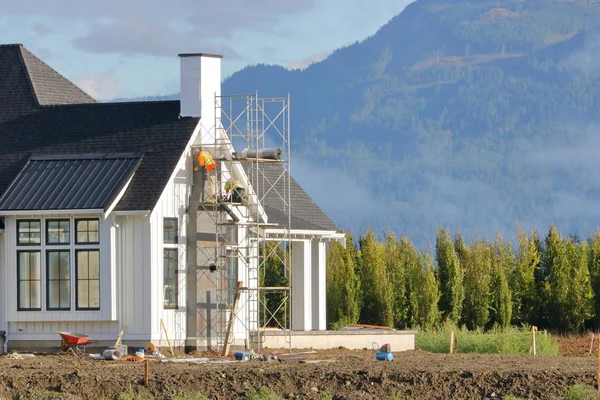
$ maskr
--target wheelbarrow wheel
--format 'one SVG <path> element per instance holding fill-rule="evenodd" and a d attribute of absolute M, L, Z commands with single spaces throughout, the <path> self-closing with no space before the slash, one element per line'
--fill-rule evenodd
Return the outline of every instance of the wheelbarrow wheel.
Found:
<path fill-rule="evenodd" d="M 70 346 L 66 343 L 63 342 L 60 347 L 60 353 L 61 355 L 65 355 L 69 354 L 70 350 L 71 350 Z"/>

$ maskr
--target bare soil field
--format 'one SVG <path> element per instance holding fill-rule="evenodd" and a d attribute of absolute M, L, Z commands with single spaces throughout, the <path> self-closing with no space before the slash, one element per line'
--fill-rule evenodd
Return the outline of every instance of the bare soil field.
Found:
<path fill-rule="evenodd" d="M 433 354 L 418 350 L 394 353 L 394 362 L 377 361 L 366 351 L 336 349 L 309 355 L 306 360 L 336 360 L 332 362 L 306 363 L 299 360 L 277 361 L 254 361 L 224 364 L 169 363 L 156 361 L 149 362 L 149 386 L 143 386 L 144 363 L 129 361 L 98 361 L 75 356 L 39 355 L 34 358 L 16 360 L 0 356 L 0 399 L 118 399 L 123 392 L 141 398 L 150 395 L 158 399 L 169 399 L 181 392 L 198 392 L 215 399 L 245 398 L 248 388 L 267 386 L 283 398 L 322 399 L 329 394 L 334 399 L 485 399 L 500 399 L 507 395 L 530 399 L 559 399 L 569 385 L 580 384 L 594 386 L 596 381 L 597 358 L 589 356 L 529 356 L 449 354 Z"/>

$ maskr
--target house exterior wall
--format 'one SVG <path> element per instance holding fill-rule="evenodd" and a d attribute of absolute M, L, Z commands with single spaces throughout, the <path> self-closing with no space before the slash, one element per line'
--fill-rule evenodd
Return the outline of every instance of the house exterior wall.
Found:
<path fill-rule="evenodd" d="M 5 299 L 5 315 L 9 341 L 15 343 L 22 341 L 55 341 L 60 344 L 59 331 L 74 331 L 94 335 L 94 339 L 111 339 L 118 330 L 116 309 L 115 268 L 111 246 L 114 233 L 110 220 L 105 220 L 101 215 L 95 214 L 60 215 L 40 214 L 23 217 L 5 216 L 5 230 L 3 244 L 5 250 L 3 259 L 5 278 L 2 282 Z M 100 252 L 100 310 L 76 310 L 76 268 L 75 259 L 77 250 L 98 248 Z M 59 248 L 70 251 L 71 310 L 59 311 L 48 310 L 47 297 L 47 250 Z M 41 311 L 18 311 L 17 250 L 40 249 L 41 273 L 40 281 L 41 291 Z M 74 218 L 99 218 L 99 245 L 76 245 L 73 241 L 68 245 L 54 247 L 46 245 L 45 234 L 45 225 L 46 219 L 69 219 L 71 224 L 71 235 L 74 235 Z M 42 222 L 41 242 L 39 246 L 17 246 L 17 223 L 18 219 L 38 219 Z"/>
<path fill-rule="evenodd" d="M 150 294 L 148 301 L 151 311 L 150 320 L 151 336 L 150 340 L 158 343 L 167 340 L 161 325 L 161 319 L 164 324 L 170 340 L 177 346 L 183 346 L 186 338 L 186 264 L 187 260 L 186 243 L 187 210 L 191 188 L 193 168 L 191 146 L 188 146 L 185 152 L 180 159 L 169 182 L 165 188 L 149 220 L 151 246 L 150 251 L 150 260 L 152 281 L 149 282 Z M 178 288 L 177 293 L 177 309 L 164 309 L 164 252 L 165 248 L 176 249 L 178 270 L 177 275 Z M 164 218 L 177 218 L 177 244 L 165 244 L 163 234 Z"/>

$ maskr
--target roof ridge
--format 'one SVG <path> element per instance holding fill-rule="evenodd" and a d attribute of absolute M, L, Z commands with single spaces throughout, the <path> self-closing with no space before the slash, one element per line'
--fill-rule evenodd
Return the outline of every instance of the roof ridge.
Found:
<path fill-rule="evenodd" d="M 37 93 L 33 84 L 30 68 L 27 63 L 24 56 L 23 52 L 26 52 L 28 56 L 32 57 L 50 70 L 75 88 L 78 92 L 94 102 L 97 102 L 97 100 L 91 96 L 69 79 L 38 57 L 32 52 L 27 49 L 24 45 L 20 44 L 18 46 L 20 50 L 20 56 L 27 72 L 28 79 L 33 89 L 36 100 L 41 107 L 42 105 L 40 101 L 39 101 Z"/>
<path fill-rule="evenodd" d="M 30 90 L 37 107 L 41 106 L 40 102 L 32 82 L 31 75 L 28 67 L 22 52 L 25 47 L 21 44 L 14 45 L 6 45 L 7 47 L 12 46 L 16 47 L 18 52 L 18 57 L 23 68 L 25 72 L 26 79 Z"/>

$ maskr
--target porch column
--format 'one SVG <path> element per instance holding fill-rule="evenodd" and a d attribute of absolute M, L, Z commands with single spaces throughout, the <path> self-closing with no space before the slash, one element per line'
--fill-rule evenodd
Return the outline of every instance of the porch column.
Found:
<path fill-rule="evenodd" d="M 312 294 L 312 330 L 326 330 L 326 260 L 325 243 L 318 239 L 312 239 L 312 274 L 311 278 Z"/>
<path fill-rule="evenodd" d="M 308 331 L 312 329 L 311 279 L 311 240 L 292 241 L 292 267 L 291 295 L 292 313 L 292 330 L 297 330 Z"/>

